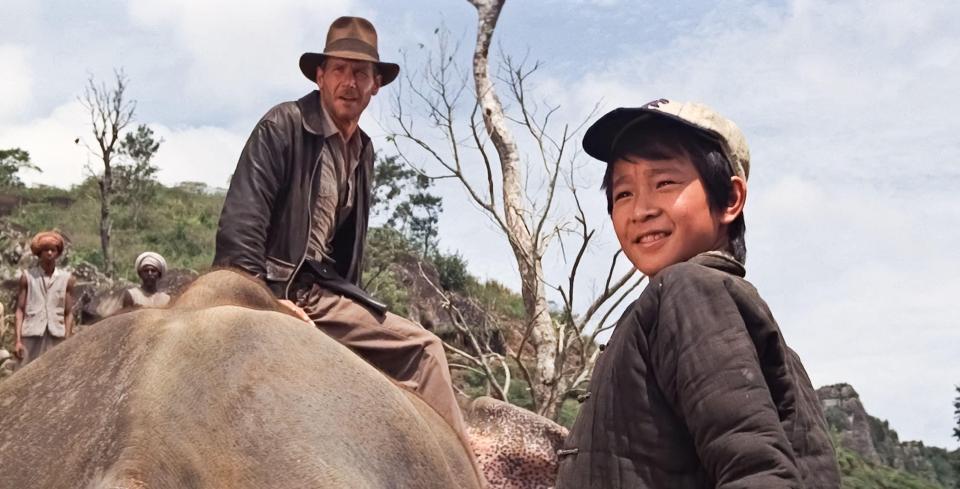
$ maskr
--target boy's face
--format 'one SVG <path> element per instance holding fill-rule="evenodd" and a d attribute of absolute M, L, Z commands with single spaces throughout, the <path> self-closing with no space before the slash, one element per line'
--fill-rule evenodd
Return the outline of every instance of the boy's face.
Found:
<path fill-rule="evenodd" d="M 613 163 L 611 184 L 613 203 L 611 218 L 623 251 L 636 268 L 648 276 L 652 276 L 667 266 L 684 261 L 702 252 L 726 248 L 727 241 L 726 220 L 722 214 L 711 213 L 703 183 L 694 165 L 686 155 L 677 155 L 667 159 L 655 161 L 632 156 Z"/>

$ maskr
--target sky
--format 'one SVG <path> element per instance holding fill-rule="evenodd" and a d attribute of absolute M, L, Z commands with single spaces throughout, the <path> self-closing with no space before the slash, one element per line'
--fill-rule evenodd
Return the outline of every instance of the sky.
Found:
<path fill-rule="evenodd" d="M 704 102 L 736 122 L 747 136 L 752 156 L 747 207 L 747 276 L 771 307 L 788 344 L 799 353 L 815 386 L 841 382 L 853 384 L 870 414 L 889 420 L 902 437 L 952 449 L 954 385 L 960 384 L 960 301 L 960 201 L 953 189 L 960 185 L 960 97 L 960 33 L 951 25 L 960 15 L 960 3 L 945 1 L 781 1 L 637 2 L 622 0 L 526 0 L 507 3 L 495 36 L 494 63 L 504 55 L 542 63 L 527 85 L 534 99 L 557 108 L 554 130 L 580 124 L 592 111 L 639 105 L 659 97 Z M 77 101 L 87 80 L 108 81 L 120 67 L 129 79 L 129 95 L 136 100 L 136 123 L 146 123 L 164 139 L 156 160 L 162 182 L 199 181 L 224 188 L 249 131 L 267 108 L 300 97 L 312 88 L 296 67 L 303 51 L 321 51 L 329 22 L 343 14 L 369 17 L 379 29 L 381 59 L 399 62 L 415 84 L 438 27 L 449 30 L 457 62 L 469 63 L 475 32 L 475 11 L 466 0 L 347 0 L 250 2 L 231 0 L 0 0 L 0 148 L 21 147 L 43 171 L 21 175 L 30 184 L 69 186 L 82 180 L 90 155 L 74 139 L 90 140 L 88 116 Z M 442 179 L 435 188 L 445 199 L 439 239 L 445 251 L 462 253 L 473 273 L 518 288 L 516 266 L 507 243 L 454 182 Z M 602 279 L 616 243 L 598 186 L 603 167 L 580 154 L 573 164 L 586 214 L 599 233 L 582 269 L 579 308 Z M 396 129 L 394 99 L 411 94 L 401 80 L 380 90 L 360 122 L 384 155 L 396 152 L 385 136 Z M 560 283 L 570 263 L 555 244 L 544 260 L 548 283 Z M 542 186 L 531 141 L 519 135 L 522 153 L 533 162 L 527 182 L 533 190 Z M 403 106 L 429 141 L 439 142 L 416 102 Z M 429 160 L 410 146 L 400 146 L 411 160 L 432 171 Z M 476 154 L 467 152 L 468 174 L 480 170 Z M 568 197 L 559 199 L 560 218 L 573 207 Z"/>

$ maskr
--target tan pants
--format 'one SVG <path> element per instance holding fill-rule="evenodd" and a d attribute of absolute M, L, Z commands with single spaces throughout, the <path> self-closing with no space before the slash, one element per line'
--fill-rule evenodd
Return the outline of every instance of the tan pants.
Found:
<path fill-rule="evenodd" d="M 349 348 L 402 385 L 417 393 L 459 432 L 466 440 L 466 426 L 456 401 L 448 366 L 441 340 L 421 326 L 389 312 L 382 315 L 349 298 L 314 284 L 311 289 L 298 301 L 298 305 L 309 315 L 318 328 Z"/>
<path fill-rule="evenodd" d="M 41 336 L 23 336 L 21 340 L 24 346 L 25 351 L 23 359 L 19 363 L 18 368 L 21 368 L 37 358 L 45 352 L 61 343 L 65 339 L 62 337 L 56 337 L 50 334 L 48 330 Z"/>

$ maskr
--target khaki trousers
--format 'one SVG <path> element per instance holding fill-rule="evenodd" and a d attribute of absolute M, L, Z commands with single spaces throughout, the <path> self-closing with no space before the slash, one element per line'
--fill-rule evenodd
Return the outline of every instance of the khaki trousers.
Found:
<path fill-rule="evenodd" d="M 382 315 L 349 298 L 315 284 L 296 302 L 310 317 L 318 328 L 344 345 L 402 385 L 416 393 L 436 410 L 466 440 L 466 426 L 454 395 L 449 369 L 441 340 L 421 326 L 389 312 Z"/>

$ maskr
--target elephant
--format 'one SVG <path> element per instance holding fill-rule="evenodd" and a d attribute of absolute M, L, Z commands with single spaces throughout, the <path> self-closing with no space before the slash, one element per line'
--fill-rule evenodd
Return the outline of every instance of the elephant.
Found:
<path fill-rule="evenodd" d="M 255 280 L 234 271 L 218 270 L 201 276 L 169 308 L 126 311 L 96 323 L 0 383 L 0 465 L 4 487 L 110 489 L 205 488 L 458 488 L 527 489 L 551 487 L 556 470 L 556 450 L 566 433 L 561 426 L 519 408 L 486 397 L 464 404 L 470 440 L 463 440 L 429 405 L 325 334 L 280 307 L 268 289 Z"/>

